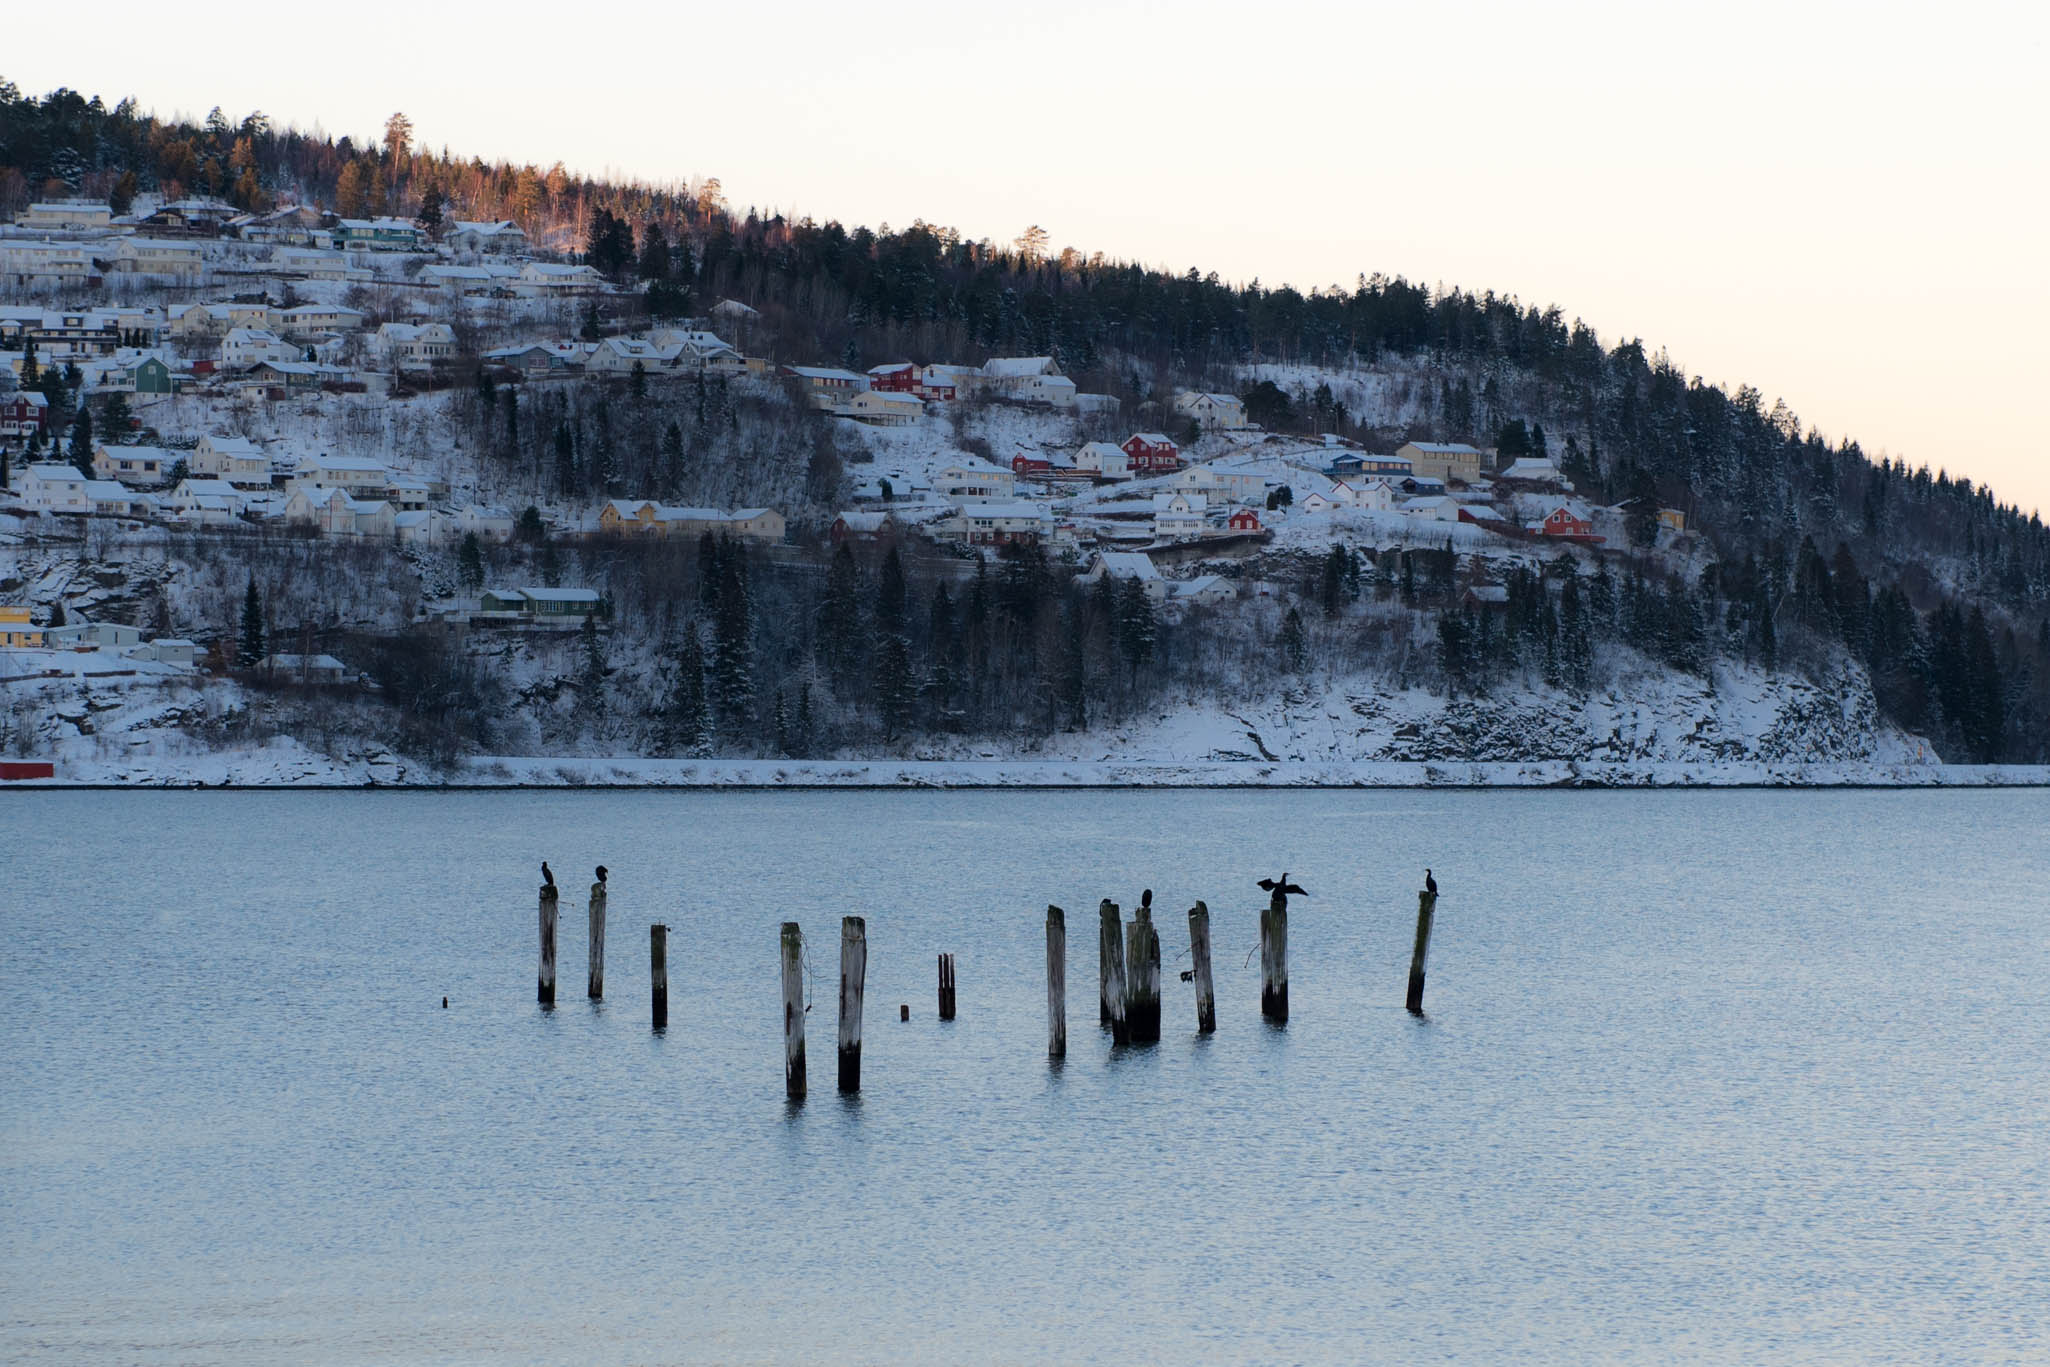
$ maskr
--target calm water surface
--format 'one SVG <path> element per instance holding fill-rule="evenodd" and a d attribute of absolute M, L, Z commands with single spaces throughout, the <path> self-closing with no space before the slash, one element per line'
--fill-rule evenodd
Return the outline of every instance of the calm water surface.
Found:
<path fill-rule="evenodd" d="M 0 1360 L 67 1363 L 702 1362 L 2005 1361 L 2050 1359 L 2050 793 L 20 793 L 0 797 L 4 1112 L 0 1112 Z M 1114 1052 L 1095 1026 L 1094 904 L 1154 888 L 1166 957 L 1186 951 L 1185 907 L 1202 896 L 1214 912 L 1219 1033 L 1198 1039 L 1191 991 L 1169 973 L 1160 1046 Z M 871 945 L 864 1092 L 853 1101 L 831 1090 L 839 916 L 866 914 Z M 783 1100 L 775 927 L 802 920 L 815 976 L 810 1101 Z M 1257 878 L 1286 868 L 1313 893 L 1292 914 L 1292 1021 L 1276 1030 L 1258 1018 Z M 1043 909 L 1070 910 L 1070 1058 L 1044 1060 Z M 536 863 L 546 856 L 564 884 L 560 1007 L 533 1003 Z M 1423 1023 L 1401 1010 L 1416 887 L 1427 862 L 1444 885 Z M 613 868 L 608 1001 L 584 1000 L 584 888 L 597 861 Z M 648 1029 L 647 923 L 670 925 L 671 1028 Z M 935 1020 L 934 954 L 958 955 L 960 1019 Z"/>

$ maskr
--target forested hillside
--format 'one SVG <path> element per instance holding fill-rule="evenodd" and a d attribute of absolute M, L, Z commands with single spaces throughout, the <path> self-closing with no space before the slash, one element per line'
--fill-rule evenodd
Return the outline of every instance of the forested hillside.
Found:
<path fill-rule="evenodd" d="M 839 735 L 851 744 L 920 730 L 1079 725 L 1093 693 L 1120 712 L 1170 677 L 1185 688 L 1228 653 L 1235 675 L 1283 685 L 1315 645 L 1351 656 L 1412 648 L 1406 631 L 1347 625 L 1342 609 L 1361 600 L 1438 614 L 1429 650 L 1438 686 L 1483 693 L 1521 670 L 1560 688 L 1586 687 L 1581 652 L 1608 640 L 1691 673 L 1724 656 L 1764 668 L 1818 668 L 1841 652 L 1864 664 L 1884 715 L 1959 760 L 2050 760 L 2050 538 L 2040 517 L 2000 503 L 1992 490 L 1924 466 L 1869 459 L 1854 440 L 1827 441 L 1751 386 L 1730 390 L 1690 375 L 1636 339 L 1609 346 L 1557 308 L 1377 275 L 1307 292 L 1162 270 L 1050 244 L 1036 228 L 1002 245 L 919 222 L 898 230 L 756 214 L 727 205 L 716 181 L 664 186 L 599 182 L 555 168 L 494 164 L 416 148 L 401 116 L 367 143 L 280 128 L 261 114 L 184 125 L 61 90 L 39 99 L 0 83 L 0 214 L 51 194 L 219 193 L 248 208 L 288 200 L 412 216 L 428 202 L 470 219 L 504 216 L 621 279 L 647 279 L 646 307 L 678 316 L 728 297 L 761 311 L 752 350 L 774 359 L 863 366 L 889 360 L 977 362 L 991 355 L 1052 354 L 1084 390 L 1117 395 L 1129 416 L 1157 417 L 1176 386 L 1233 390 L 1271 431 L 1336 432 L 1379 447 L 1426 437 L 1548 453 L 1593 501 L 1643 499 L 1684 510 L 1712 547 L 1712 562 L 1685 580 L 1644 561 L 1515 581 L 1503 630 L 1452 606 L 1452 568 L 1406 553 L 1379 560 L 1336 549 L 1327 562 L 1275 567 L 1299 580 L 1312 620 L 1271 639 L 1160 640 L 1109 595 L 1090 595 L 1035 562 L 988 571 L 965 596 L 902 566 L 799 577 L 762 679 L 703 704 L 687 686 L 652 708 L 698 740 L 697 711 L 735 715 L 734 743 L 791 748 L 810 679 L 862 699 Z M 1318 387 L 1251 386 L 1245 367 L 1280 362 L 1334 373 L 1401 363 L 1431 388 L 1427 414 L 1392 431 Z M 646 434 L 568 483 L 682 487 L 682 435 L 692 424 L 686 409 L 635 418 Z M 774 437 L 786 488 L 823 508 L 838 474 L 826 441 L 807 443 L 790 418 Z M 695 558 L 682 571 L 713 625 L 748 565 Z M 527 428 L 521 460 L 587 449 L 582 406 Z M 505 430 L 517 407 L 491 398 L 471 410 L 479 432 Z M 652 632 L 672 646 L 686 625 L 665 617 Z M 837 637 L 857 617 L 870 624 L 859 641 Z"/>

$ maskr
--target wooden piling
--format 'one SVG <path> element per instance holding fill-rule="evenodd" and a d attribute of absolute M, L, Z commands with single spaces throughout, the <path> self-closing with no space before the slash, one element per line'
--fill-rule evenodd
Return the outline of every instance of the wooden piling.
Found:
<path fill-rule="evenodd" d="M 900 1022 L 909 1022 L 910 1016 L 908 1003 L 900 1003 Z"/>
<path fill-rule="evenodd" d="M 1264 1018 L 1277 1023 L 1286 1023 L 1289 1013 L 1287 957 L 1287 930 L 1288 920 L 1285 892 L 1277 888 L 1272 894 L 1269 907 L 1261 914 L 1262 1009 Z"/>
<path fill-rule="evenodd" d="M 657 923 L 650 926 L 650 957 L 653 1029 L 666 1030 L 668 1012 L 666 962 L 666 925 Z"/>
<path fill-rule="evenodd" d="M 1127 950 L 1125 964 L 1126 981 L 1125 1014 L 1127 1041 L 1132 1044 L 1157 1043 L 1160 1037 L 1160 958 L 1158 933 L 1151 920 L 1149 907 L 1142 903 L 1126 930 Z"/>
<path fill-rule="evenodd" d="M 843 917 L 839 1006 L 838 1065 L 838 1087 L 843 1094 L 860 1091 L 862 1030 L 862 1015 L 866 960 L 865 919 L 857 916 Z"/>
<path fill-rule="evenodd" d="M 539 947 L 538 1000 L 541 1005 L 552 1007 L 555 1001 L 557 913 L 558 907 L 558 890 L 551 884 L 541 886 L 539 894 Z"/>
<path fill-rule="evenodd" d="M 595 1000 L 603 998 L 605 937 L 607 901 L 606 885 L 603 881 L 592 883 L 589 905 L 589 948 L 588 997 Z"/>
<path fill-rule="evenodd" d="M 1126 974 L 1124 934 L 1118 905 L 1106 899 L 1100 903 L 1100 995 L 1102 1023 L 1110 1028 L 1114 1045 L 1129 1042 L 1125 1012 Z"/>
<path fill-rule="evenodd" d="M 1206 1034 L 1215 1032 L 1214 993 L 1211 961 L 1209 915 L 1207 905 L 1199 900 L 1188 911 L 1193 976 L 1199 1033 Z"/>
<path fill-rule="evenodd" d="M 1427 959 L 1437 897 L 1435 893 L 1426 890 L 1419 892 L 1419 910 L 1407 991 L 1406 1005 L 1411 1014 L 1422 1015 Z"/>
<path fill-rule="evenodd" d="M 797 922 L 784 922 L 781 928 L 781 966 L 786 1064 L 786 1093 L 790 1099 L 803 1099 L 806 1094 L 806 1071 L 804 1025 L 805 1014 L 802 957 L 803 950 L 801 930 Z"/>
<path fill-rule="evenodd" d="M 938 955 L 938 1018 L 943 1021 L 950 1021 L 955 1018 L 956 1000 L 955 956 L 949 952 Z"/>
<path fill-rule="evenodd" d="M 1063 909 L 1049 904 L 1046 915 L 1046 939 L 1048 1050 L 1050 1059 L 1063 1059 L 1066 1051 L 1065 998 L 1065 960 L 1066 956 L 1065 917 Z"/>

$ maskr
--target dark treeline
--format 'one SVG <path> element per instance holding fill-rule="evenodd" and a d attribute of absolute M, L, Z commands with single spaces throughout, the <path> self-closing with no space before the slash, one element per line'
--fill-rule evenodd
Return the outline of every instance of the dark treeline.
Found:
<path fill-rule="evenodd" d="M 1262 393 L 1261 421 L 1280 430 L 1336 430 L 1375 438 L 1448 437 L 1510 448 L 1510 436 L 1556 458 L 1589 498 L 1680 507 L 1715 546 L 1724 568 L 1709 581 L 1655 592 L 1684 645 L 1654 652 L 1688 669 L 1696 648 L 1778 663 L 1801 638 L 1839 643 L 1870 666 L 1881 705 L 1895 722 L 1934 735 L 1952 758 L 2050 758 L 2050 538 L 2040 517 L 1999 502 L 1989 488 L 1827 440 L 1754 389 L 1712 386 L 1634 340 L 1608 347 L 1583 323 L 1507 296 L 1427 287 L 1379 274 L 1306 292 L 1047 249 L 1041 233 L 1002 246 L 921 222 L 896 231 L 731 210 L 713 180 L 686 187 L 596 182 L 556 168 L 485 162 L 416 148 L 403 115 L 365 143 L 278 127 L 262 114 L 179 123 L 62 89 L 38 100 L 0 82 L 0 210 L 52 193 L 219 192 L 251 207 L 293 197 L 354 212 L 418 213 L 427 200 L 467 217 L 514 217 L 537 241 L 586 252 L 611 275 L 659 283 L 670 306 L 733 297 L 761 311 L 750 349 L 780 360 L 829 360 L 860 367 L 883 359 L 978 361 L 992 354 L 1051 354 L 1086 389 L 1118 394 L 1137 417 L 1181 383 L 1239 388 L 1237 368 L 1250 362 L 1410 366 L 1429 380 L 1438 399 L 1420 431 L 1374 432 L 1327 396 Z M 597 416 L 587 413 L 557 487 L 609 488 Z M 1443 666 L 1454 684 L 1484 684 L 1505 641 L 1478 651 L 1455 621 Z M 664 489 L 690 490 L 688 426 L 679 463 L 664 422 L 644 465 Z M 504 455 L 546 465 L 565 417 L 540 417 Z M 1624 591 L 1614 618 L 1623 640 L 1648 637 Z M 1549 578 L 1543 620 L 1564 624 L 1566 584 Z M 778 438 L 791 469 L 803 439 Z M 1600 634 L 1582 585 L 1576 610 Z"/>

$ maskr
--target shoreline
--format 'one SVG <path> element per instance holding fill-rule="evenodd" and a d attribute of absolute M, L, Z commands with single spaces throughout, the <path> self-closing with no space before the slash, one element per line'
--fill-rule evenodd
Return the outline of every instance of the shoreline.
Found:
<path fill-rule="evenodd" d="M 2050 787 L 2050 766 L 1786 762 L 1375 761 L 1335 762 L 988 760 L 858 760 L 812 761 L 655 759 L 636 757 L 473 757 L 449 771 L 428 771 L 385 754 L 349 760 L 269 749 L 133 765 L 83 762 L 72 775 L 9 781 L 0 790 L 202 789 L 467 791 L 556 789 L 797 791 L 1012 790 L 1434 790 L 1934 789 Z"/>

